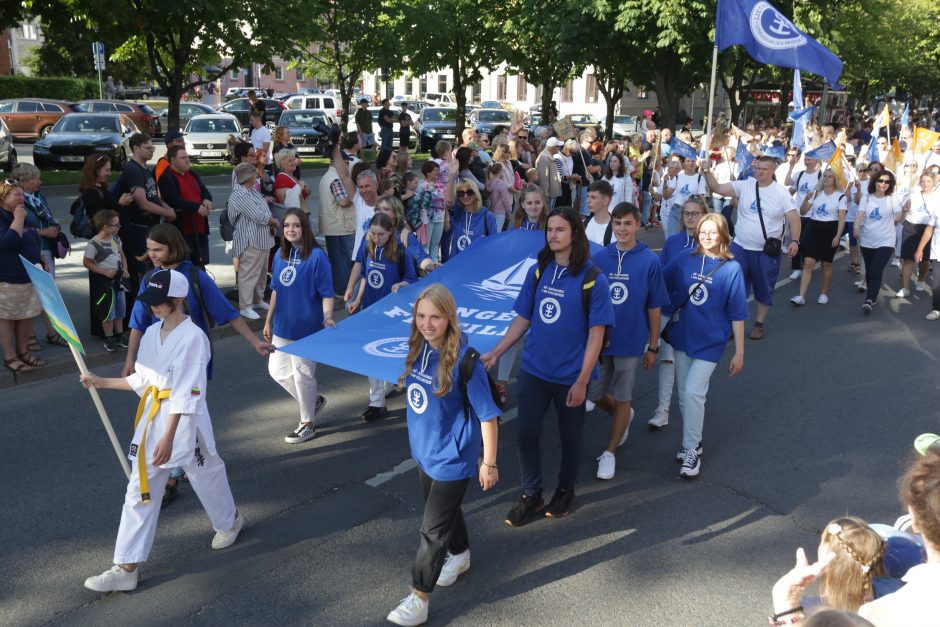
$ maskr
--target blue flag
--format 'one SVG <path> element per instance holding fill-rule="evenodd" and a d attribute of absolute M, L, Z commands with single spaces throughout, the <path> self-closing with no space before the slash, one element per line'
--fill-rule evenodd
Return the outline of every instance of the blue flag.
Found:
<path fill-rule="evenodd" d="M 789 118 L 794 121 L 793 136 L 790 145 L 798 147 L 802 145 L 805 128 L 805 120 L 803 116 L 805 115 L 803 95 L 800 75 L 800 71 L 797 68 L 794 72 L 792 96 L 793 96 L 791 104 L 795 110 L 789 114 Z"/>
<path fill-rule="evenodd" d="M 536 263 L 537 254 L 545 243 L 544 231 L 513 230 L 476 240 L 459 255 L 419 281 L 385 297 L 366 309 L 340 322 L 335 329 L 324 329 L 279 350 L 352 372 L 388 381 L 397 381 L 403 371 L 412 319 L 413 304 L 423 289 L 433 283 L 440 283 L 451 291 L 458 307 L 459 322 L 471 345 L 481 353 L 491 350 L 505 334 L 516 315 L 513 306 L 527 274 Z M 592 245 L 592 251 L 600 250 L 600 246 Z"/>
<path fill-rule="evenodd" d="M 687 143 L 673 136 L 670 140 L 669 144 L 672 154 L 687 158 L 696 159 L 698 154 L 695 148 Z"/>
<path fill-rule="evenodd" d="M 835 153 L 837 148 L 833 141 L 831 140 L 813 150 L 809 151 L 804 154 L 805 157 L 809 157 L 824 162 L 829 162 Z"/>
<path fill-rule="evenodd" d="M 824 77 L 834 89 L 842 89 L 838 83 L 843 67 L 842 61 L 825 47 L 796 28 L 792 22 L 765 0 L 718 0 L 715 41 L 720 51 L 736 44 L 744 46 L 750 56 L 761 63 L 807 71 Z"/>
<path fill-rule="evenodd" d="M 749 168 L 754 159 L 754 157 L 747 148 L 744 142 L 739 140 L 737 146 L 735 157 L 735 160 L 739 166 L 739 171 L 744 172 Z"/>
<path fill-rule="evenodd" d="M 804 125 L 808 117 L 811 117 L 816 108 L 816 104 L 812 106 L 803 109 L 791 111 L 788 115 L 789 119 L 795 121 L 802 121 Z"/>
<path fill-rule="evenodd" d="M 869 163 L 880 162 L 881 160 L 877 146 L 877 141 L 878 137 L 877 133 L 873 133 L 868 149 L 867 156 L 867 160 Z"/>
<path fill-rule="evenodd" d="M 770 156 L 781 161 L 786 159 L 786 150 L 784 146 L 780 145 L 766 146 L 768 145 L 761 145 L 761 154 L 765 156 Z"/>
<path fill-rule="evenodd" d="M 900 121 L 902 128 L 908 128 L 910 125 L 910 120 L 909 101 L 905 103 L 905 108 L 902 114 Z"/>

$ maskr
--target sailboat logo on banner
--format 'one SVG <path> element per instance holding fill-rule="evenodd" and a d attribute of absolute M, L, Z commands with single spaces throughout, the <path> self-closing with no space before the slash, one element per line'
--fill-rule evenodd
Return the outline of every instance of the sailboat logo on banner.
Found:
<path fill-rule="evenodd" d="M 514 301 L 517 297 L 530 268 L 537 263 L 537 259 L 529 257 L 495 274 L 479 283 L 469 283 L 465 285 L 484 300 L 494 300 L 509 299 Z"/>
<path fill-rule="evenodd" d="M 750 28 L 754 38 L 762 45 L 773 50 L 785 50 L 799 47 L 807 43 L 806 37 L 794 26 L 790 20 L 783 15 L 767 2 L 759 1 L 754 6 L 750 15 Z"/>

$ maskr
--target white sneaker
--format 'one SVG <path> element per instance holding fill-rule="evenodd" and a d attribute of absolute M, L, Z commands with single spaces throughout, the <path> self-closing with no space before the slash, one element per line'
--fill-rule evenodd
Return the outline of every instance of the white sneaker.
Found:
<path fill-rule="evenodd" d="M 585 410 L 586 412 L 590 412 L 594 410 L 596 405 L 591 401 L 586 399 L 585 404 Z"/>
<path fill-rule="evenodd" d="M 805 300 L 802 296 L 798 295 L 796 295 L 790 299 L 790 302 L 794 305 L 801 306 L 805 305 Z"/>
<path fill-rule="evenodd" d="M 669 409 L 657 408 L 654 413 L 653 417 L 647 422 L 650 429 L 659 429 L 668 425 Z"/>
<path fill-rule="evenodd" d="M 817 304 L 824 305 L 828 304 L 829 300 L 828 296 L 825 294 L 820 294 L 817 300 Z"/>
<path fill-rule="evenodd" d="M 243 317 L 250 320 L 255 320 L 260 319 L 260 315 L 256 312 L 250 307 L 239 310 L 239 314 Z"/>
<path fill-rule="evenodd" d="M 87 578 L 84 583 L 85 588 L 98 592 L 125 591 L 131 591 L 137 588 L 138 582 L 138 573 L 139 567 L 132 572 L 127 571 L 118 565 L 114 565 L 112 568 L 99 575 Z"/>
<path fill-rule="evenodd" d="M 216 532 L 213 538 L 211 545 L 213 549 L 224 549 L 234 544 L 245 522 L 244 516 L 237 512 L 233 526 L 229 531 L 223 532 Z"/>
<path fill-rule="evenodd" d="M 446 556 L 444 565 L 437 581 L 437 586 L 449 586 L 456 582 L 459 575 L 470 569 L 470 555 L 469 548 L 462 553 L 457 555 L 450 554 L 449 551 Z"/>
<path fill-rule="evenodd" d="M 923 281 L 919 281 L 915 283 L 915 291 L 920 292 L 926 291 L 926 285 Z"/>
<path fill-rule="evenodd" d="M 270 309 L 270 306 L 268 302 L 262 301 L 260 302 L 252 305 L 252 307 L 259 310 L 266 311 Z"/>
<path fill-rule="evenodd" d="M 398 606 L 387 615 L 387 620 L 395 624 L 407 627 L 414 627 L 425 623 L 428 619 L 428 608 L 429 602 L 421 599 L 413 591 L 409 596 L 402 600 Z"/>
<path fill-rule="evenodd" d="M 631 407 L 630 417 L 630 421 L 627 426 L 622 436 L 618 443 L 618 447 L 623 445 L 627 439 L 629 434 L 630 426 L 632 426 L 633 419 L 635 415 L 635 410 Z"/>
<path fill-rule="evenodd" d="M 892 266 L 895 267 L 900 268 L 901 266 L 901 262 L 899 258 L 898 257 L 894 257 L 891 263 Z"/>
<path fill-rule="evenodd" d="M 940 319 L 940 311 L 936 310 L 933 310 L 927 314 L 926 319 L 929 320 L 934 321 Z"/>
<path fill-rule="evenodd" d="M 896 293 L 896 298 L 905 298 L 910 296 L 911 294 L 910 290 L 909 290 L 902 288 Z"/>
<path fill-rule="evenodd" d="M 615 474 L 615 469 L 616 459 L 614 455 L 608 451 L 604 451 L 597 459 L 598 463 L 598 469 L 596 475 L 598 479 L 604 480 L 608 480 L 613 478 Z"/>
<path fill-rule="evenodd" d="M 855 281 L 854 285 L 859 292 L 866 292 L 867 290 L 867 284 L 865 280 Z"/>
<path fill-rule="evenodd" d="M 789 276 L 790 281 L 791 280 L 796 280 L 800 278 L 802 274 L 802 270 L 798 269 L 797 270 L 793 270 Z"/>

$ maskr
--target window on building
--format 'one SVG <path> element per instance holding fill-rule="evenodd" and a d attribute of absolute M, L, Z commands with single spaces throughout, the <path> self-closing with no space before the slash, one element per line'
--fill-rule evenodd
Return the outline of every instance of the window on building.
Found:
<path fill-rule="evenodd" d="M 480 102 L 482 99 L 482 82 L 478 82 L 472 86 L 471 91 L 471 102 Z"/>
<path fill-rule="evenodd" d="M 302 81 L 306 80 L 305 75 L 303 71 L 299 69 L 296 69 L 296 78 L 298 81 Z"/>
<path fill-rule="evenodd" d="M 283 81 L 284 79 L 284 73 L 283 66 L 275 66 L 274 76 L 276 81 Z"/>
<path fill-rule="evenodd" d="M 644 89 L 638 89 L 636 95 L 637 99 L 647 99 L 648 97 L 647 91 Z"/>
<path fill-rule="evenodd" d="M 567 82 L 562 88 L 561 101 L 567 103 L 573 102 L 574 88 L 574 83 L 573 79 Z"/>
<path fill-rule="evenodd" d="M 378 74 L 376 74 L 373 79 L 373 93 L 376 94 L 380 93 L 380 78 Z"/>
<path fill-rule="evenodd" d="M 443 93 L 447 93 L 447 74 L 439 74 L 438 77 L 438 92 Z"/>
<path fill-rule="evenodd" d="M 38 39 L 38 29 L 35 25 L 31 24 L 24 24 L 21 28 L 22 37 L 29 40 Z"/>
<path fill-rule="evenodd" d="M 507 100 L 507 77 L 504 75 L 498 75 L 497 79 L 496 100 Z"/>
<path fill-rule="evenodd" d="M 517 76 L 516 96 L 516 100 L 521 101 L 525 101 L 527 94 L 527 84 L 524 75 L 521 74 Z"/>
<path fill-rule="evenodd" d="M 588 103 L 596 103 L 598 100 L 598 89 L 596 75 L 592 74 L 588 74 L 586 78 L 586 92 L 585 101 Z"/>
<path fill-rule="evenodd" d="M 419 95 L 423 97 L 423 96 L 428 90 L 428 82 L 426 77 L 421 77 L 419 80 Z"/>
<path fill-rule="evenodd" d="M 413 77 L 407 75 L 404 80 L 404 92 L 407 97 L 413 95 Z"/>
<path fill-rule="evenodd" d="M 230 72 L 230 80 L 234 81 L 238 81 L 239 79 L 239 74 L 240 70 L 238 69 L 232 69 Z"/>

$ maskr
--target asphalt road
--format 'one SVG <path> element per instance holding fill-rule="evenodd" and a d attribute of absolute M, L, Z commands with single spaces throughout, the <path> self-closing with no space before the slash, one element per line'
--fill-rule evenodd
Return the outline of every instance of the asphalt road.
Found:
<path fill-rule="evenodd" d="M 831 518 L 847 514 L 889 524 L 901 513 L 894 484 L 918 433 L 938 430 L 936 373 L 940 344 L 935 325 L 924 320 L 930 298 L 883 299 L 873 315 L 864 318 L 843 258 L 837 262 L 830 305 L 798 307 L 785 303 L 796 287 L 782 284 L 763 341 L 747 341 L 744 373 L 729 380 L 726 358 L 713 377 L 707 408 L 702 475 L 695 481 L 678 480 L 674 455 L 680 444 L 681 426 L 677 400 L 673 399 L 671 424 L 659 433 L 644 427 L 656 403 L 656 372 L 640 373 L 635 390 L 637 421 L 618 457 L 617 477 L 607 483 L 595 480 L 596 458 L 605 445 L 609 420 L 598 410 L 588 416 L 577 510 L 569 517 L 512 530 L 501 521 L 519 489 L 514 420 L 506 422 L 500 436 L 501 483 L 487 494 L 472 486 L 465 502 L 474 565 L 455 585 L 432 594 L 431 625 L 762 625 L 770 608 L 769 587 L 791 565 L 797 545 L 815 551 L 820 531 Z M 415 471 L 411 469 L 401 398 L 390 400 L 391 417 L 369 426 L 357 418 L 367 403 L 366 379 L 327 367 L 318 368 L 318 379 L 328 400 L 318 439 L 302 445 L 285 445 L 282 437 L 297 423 L 294 402 L 268 377 L 264 362 L 237 336 L 216 342 L 216 377 L 208 389 L 209 408 L 238 506 L 249 522 L 237 544 L 222 552 L 209 549 L 212 529 L 188 485 L 162 516 L 153 550 L 136 593 L 99 595 L 83 589 L 82 580 L 109 567 L 126 483 L 90 399 L 73 374 L 0 391 L 4 409 L 0 425 L 2 520 L 0 527 L 0 615 L 4 624 L 98 625 L 130 620 L 143 625 L 378 625 L 407 591 L 422 507 Z M 123 445 L 130 440 L 136 398 L 130 394 L 104 391 L 102 396 Z M 542 445 L 549 492 L 560 453 L 550 415 Z M 897 272 L 887 272 L 888 286 L 897 290 Z M 98 373 L 116 375 L 115 364 Z M 506 416 L 514 416 L 512 395 Z"/>

